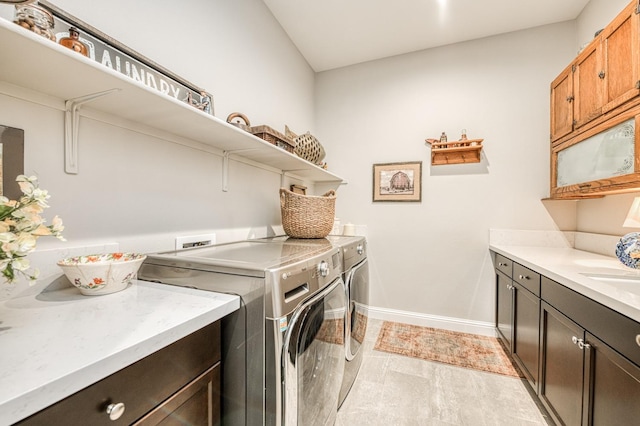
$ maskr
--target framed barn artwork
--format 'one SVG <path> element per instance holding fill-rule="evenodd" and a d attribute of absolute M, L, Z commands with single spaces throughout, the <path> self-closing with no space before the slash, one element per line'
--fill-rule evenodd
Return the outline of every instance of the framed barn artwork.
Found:
<path fill-rule="evenodd" d="M 422 184 L 421 186 L 422 174 L 422 162 L 405 162 L 401 163 L 395 163 L 373 164 L 373 202 L 387 201 L 396 202 L 421 202 Z"/>

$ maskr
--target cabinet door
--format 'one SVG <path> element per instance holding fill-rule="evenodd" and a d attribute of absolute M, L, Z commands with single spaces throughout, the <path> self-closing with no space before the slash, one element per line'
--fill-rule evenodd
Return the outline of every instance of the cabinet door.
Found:
<path fill-rule="evenodd" d="M 539 353 L 540 299 L 520 285 L 514 282 L 514 304 L 513 347 L 512 349 L 514 358 L 521 368 L 533 389 L 537 390 L 538 379 Z"/>
<path fill-rule="evenodd" d="M 604 76 L 602 64 L 600 44 L 596 41 L 588 45 L 583 52 L 579 55 L 574 64 L 575 68 L 574 77 L 574 108 L 575 128 L 579 127 L 583 125 L 597 117 L 601 114 L 603 101 L 603 80 Z"/>
<path fill-rule="evenodd" d="M 554 141 L 570 133 L 573 129 L 573 122 L 574 118 L 573 107 L 574 103 L 573 86 L 573 76 L 572 65 L 563 71 L 551 84 L 551 110 L 550 125 L 551 141 Z"/>
<path fill-rule="evenodd" d="M 543 404 L 557 423 L 569 425 L 580 425 L 582 417 L 584 352 L 574 343 L 574 339 L 584 339 L 584 330 L 546 303 L 542 302 L 540 329 L 542 334 L 541 341 L 541 353 L 540 357 L 542 364 L 539 395 Z"/>
<path fill-rule="evenodd" d="M 638 47 L 639 16 L 636 12 L 637 3 L 633 2 L 610 24 L 604 29 L 601 35 L 604 61 L 604 100 L 603 113 L 611 110 L 640 94 L 640 89 L 638 85 L 640 78 L 639 60 L 640 54 Z"/>
<path fill-rule="evenodd" d="M 513 301 L 512 280 L 499 272 L 496 272 L 497 295 L 496 306 L 496 327 L 498 332 L 498 336 L 506 347 L 511 351 L 513 315 Z"/>
<path fill-rule="evenodd" d="M 610 347 L 591 335 L 587 333 L 587 360 L 590 367 L 588 372 L 587 387 L 585 393 L 585 416 L 584 425 L 607 426 L 637 424 L 640 415 L 640 368 L 623 357 Z"/>
<path fill-rule="evenodd" d="M 580 197 L 603 194 L 620 190 L 637 188 L 640 181 L 640 159 L 638 148 L 640 141 L 640 132 L 636 131 L 640 122 L 640 114 L 633 108 L 602 124 L 595 126 L 577 137 L 563 142 L 552 148 L 551 168 L 552 184 L 551 193 L 553 198 L 574 197 Z"/>
<path fill-rule="evenodd" d="M 221 410 L 220 405 L 220 363 L 205 372 L 141 419 L 133 424 L 133 426 L 167 426 L 171 425 L 206 426 L 220 425 Z"/>

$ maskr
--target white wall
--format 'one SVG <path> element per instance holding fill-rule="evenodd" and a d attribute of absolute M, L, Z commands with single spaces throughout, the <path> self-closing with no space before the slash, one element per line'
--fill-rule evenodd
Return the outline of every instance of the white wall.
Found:
<path fill-rule="evenodd" d="M 58 214 L 65 223 L 66 248 L 106 242 L 118 242 L 121 249 L 147 251 L 172 248 L 175 235 L 191 235 L 202 230 L 218 231 L 218 241 L 260 236 L 281 223 L 278 190 L 281 183 L 279 174 L 232 161 L 230 169 L 230 192 L 221 192 L 221 157 L 196 144 L 185 146 L 84 117 L 80 124 L 80 175 L 66 175 L 63 170 L 63 111 L 0 94 L 0 124 L 25 129 L 25 172 L 39 175 L 41 186 L 51 193 L 50 208 L 45 213 L 46 218 Z M 245 112 L 254 124 L 267 124 L 282 131 L 285 123 L 302 132 L 313 127 L 314 74 L 261 0 L 208 1 L 192 0 L 178 2 L 143 0 L 133 2 L 122 0 L 91 2 L 80 0 L 54 0 L 56 5 L 214 94 L 216 115 L 224 120 L 231 111 Z M 56 246 L 54 239 L 40 238 L 38 248 Z M 12 7 L 1 5 L 0 15 L 12 19 Z M 44 264 L 45 274 L 60 274 L 59 268 Z"/>
<path fill-rule="evenodd" d="M 328 152 L 328 161 L 349 183 L 338 193 L 337 214 L 342 220 L 367 225 L 372 261 L 372 306 L 424 314 L 488 322 L 493 321 L 494 297 L 492 268 L 488 248 L 488 228 L 534 229 L 556 229 L 556 224 L 541 200 L 549 195 L 549 84 L 575 55 L 575 23 L 562 23 L 380 60 L 318 74 L 316 81 L 316 108 L 318 133 Z M 423 161 L 423 191 L 421 203 L 372 203 L 372 164 L 405 161 Z M 470 138 L 484 138 L 483 158 L 481 164 L 430 166 L 430 149 L 424 143 L 424 138 L 437 138 L 444 130 L 453 141 L 465 127 Z"/>
<path fill-rule="evenodd" d="M 622 235 L 628 232 L 637 231 L 637 229 L 623 228 L 622 224 L 634 197 L 640 195 L 639 193 L 631 193 L 604 197 L 599 199 L 577 201 L 577 231 L 617 235 Z M 591 40 L 595 32 L 605 26 L 615 18 L 630 2 L 626 0 L 591 0 L 577 19 L 578 37 L 578 46 Z"/>

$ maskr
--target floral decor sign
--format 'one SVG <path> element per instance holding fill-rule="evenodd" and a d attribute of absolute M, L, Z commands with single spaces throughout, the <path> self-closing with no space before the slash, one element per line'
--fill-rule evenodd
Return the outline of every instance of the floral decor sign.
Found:
<path fill-rule="evenodd" d="M 382 201 L 421 202 L 421 198 L 422 186 L 421 187 L 422 162 L 405 162 L 401 163 L 373 164 L 373 202 Z"/>
<path fill-rule="evenodd" d="M 29 273 L 30 265 L 27 255 L 35 250 L 37 239 L 42 236 L 53 236 L 65 242 L 62 233 L 64 229 L 62 221 L 58 216 L 54 217 L 51 225 L 45 225 L 45 220 L 40 216 L 44 209 L 49 207 L 47 201 L 50 197 L 47 191 L 40 188 L 36 176 L 28 177 L 20 174 L 16 179 L 23 194 L 18 200 L 12 200 L 4 196 L 0 196 L 0 273 L 6 282 L 13 283 L 19 275 L 31 281 L 37 280 L 38 274 L 37 269 Z"/>

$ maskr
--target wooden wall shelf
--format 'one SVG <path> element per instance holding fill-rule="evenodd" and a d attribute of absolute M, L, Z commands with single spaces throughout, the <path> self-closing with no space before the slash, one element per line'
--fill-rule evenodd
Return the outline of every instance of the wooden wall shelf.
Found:
<path fill-rule="evenodd" d="M 481 152 L 483 139 L 472 139 L 453 141 L 443 142 L 433 139 L 426 140 L 431 146 L 431 165 L 457 164 L 470 163 L 477 163 L 481 161 Z"/>

